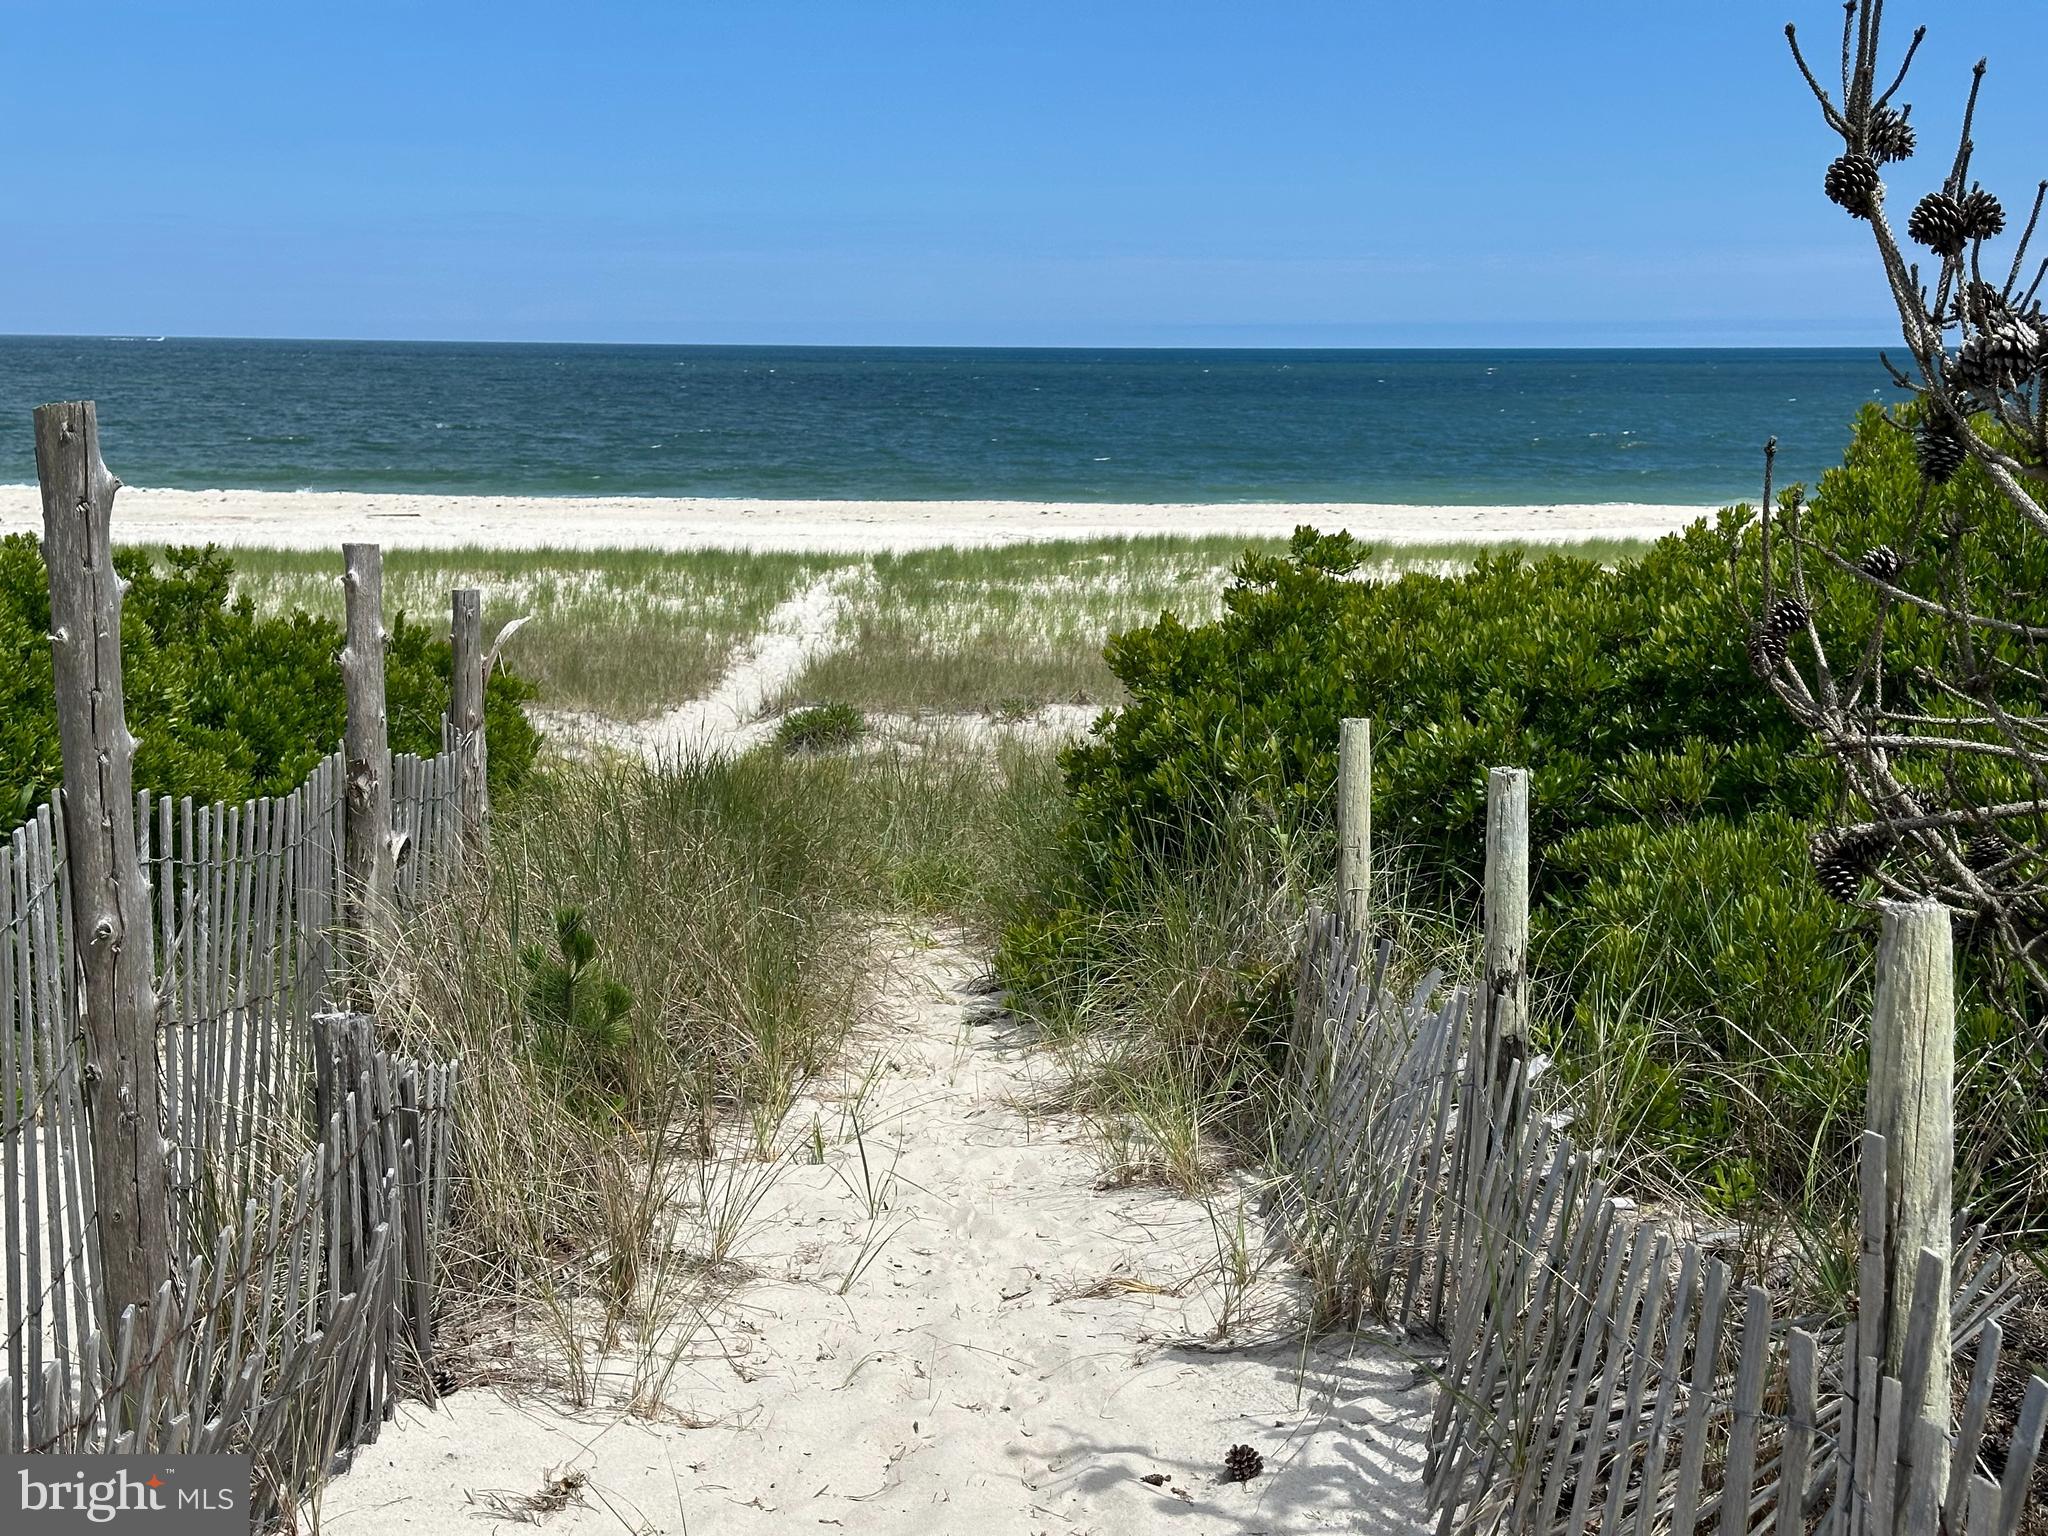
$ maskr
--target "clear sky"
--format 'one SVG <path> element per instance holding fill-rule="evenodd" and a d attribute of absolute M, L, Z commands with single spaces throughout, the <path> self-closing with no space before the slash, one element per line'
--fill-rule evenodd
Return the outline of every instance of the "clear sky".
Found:
<path fill-rule="evenodd" d="M 1821 199 L 1820 175 L 1836 146 L 1791 68 L 1780 28 L 1797 19 L 1821 61 L 1833 55 L 1840 8 L 1830 0 L 1307 3 L 1279 0 L 497 0 L 46 5 L 0 0 L 0 332 L 597 340 L 1126 345 L 1411 345 L 1864 344 L 1891 336 L 1866 232 Z M 1979 167 L 2010 205 L 2026 203 L 2048 163 L 2048 7 L 2039 0 L 1891 0 L 1898 46 L 1916 18 L 1934 25 L 1913 80 L 1923 154 L 1894 177 L 1896 201 L 1939 179 L 1971 61 L 1991 52 Z"/>

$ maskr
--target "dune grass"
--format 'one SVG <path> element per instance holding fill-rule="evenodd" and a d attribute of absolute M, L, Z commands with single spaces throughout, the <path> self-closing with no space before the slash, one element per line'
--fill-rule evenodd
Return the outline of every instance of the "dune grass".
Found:
<path fill-rule="evenodd" d="M 1173 609 L 1191 622 L 1213 616 L 1228 567 L 1247 547 L 1239 538 L 1166 536 L 1025 544 L 990 548 L 942 548 L 876 556 L 864 577 L 849 588 L 841 648 L 816 660 L 790 689 L 787 704 L 840 703 L 873 710 L 1002 712 L 1054 703 L 1108 703 L 1119 691 L 1100 654 L 1109 635 Z"/>
<path fill-rule="evenodd" d="M 1534 559 L 1549 554 L 1567 554 L 1612 567 L 1636 560 L 1649 550 L 1654 541 L 1642 538 L 1591 536 L 1579 538 L 1536 542 L 1516 541 L 1451 540 L 1410 543 L 1385 543 L 1375 546 L 1375 555 L 1365 563 L 1368 574 L 1396 574 L 1410 570 L 1461 569 L 1471 567 L 1482 555 L 1516 555 Z"/>
<path fill-rule="evenodd" d="M 484 590 L 486 637 L 515 617 L 532 618 L 506 645 L 507 660 L 538 686 L 542 704 L 631 722 L 707 692 L 737 645 L 756 632 L 774 606 L 844 561 L 835 557 L 764 552 L 468 548 L 385 551 L 385 611 L 435 620 L 447 612 L 450 589 L 473 586 Z M 340 616 L 339 558 L 323 551 L 236 549 L 237 586 L 263 608 L 295 608 Z"/>

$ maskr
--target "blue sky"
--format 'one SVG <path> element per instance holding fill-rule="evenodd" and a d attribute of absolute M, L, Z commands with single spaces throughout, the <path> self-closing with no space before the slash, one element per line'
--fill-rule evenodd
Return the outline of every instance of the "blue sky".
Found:
<path fill-rule="evenodd" d="M 0 0 L 6 145 L 0 156 L 0 332 L 604 340 L 1123 345 L 1865 344 L 1891 335 L 1866 233 L 1820 198 L 1820 174 L 1835 148 L 1786 58 L 1780 27 L 1795 18 L 1827 59 L 1841 12 L 1820 0 L 1463 5 L 1170 0 L 722 0 L 718 3 L 207 3 L 62 7 Z M 1971 61 L 1992 52 L 1978 163 L 1987 183 L 2020 205 L 2048 163 L 2048 17 L 2040 0 L 1921 3 L 1933 27 L 1910 89 L 1924 150 L 1894 181 L 1898 200 L 1939 179 Z M 1901 45 L 1916 7 L 1892 0 Z"/>

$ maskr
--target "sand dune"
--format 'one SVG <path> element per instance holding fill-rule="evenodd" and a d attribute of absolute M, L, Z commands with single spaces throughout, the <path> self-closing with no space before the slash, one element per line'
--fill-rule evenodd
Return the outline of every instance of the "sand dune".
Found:
<path fill-rule="evenodd" d="M 326 547 L 347 540 L 377 541 L 393 547 L 698 547 L 866 551 L 1113 535 L 1179 533 L 1285 536 L 1302 523 L 1388 542 L 1658 536 L 1710 512 L 1711 508 L 1631 503 L 1494 506 L 1415 506 L 1348 503 L 1112 504 L 999 501 L 809 501 L 776 499 L 483 496 L 230 490 L 197 491 L 130 487 L 123 490 L 114 509 L 117 535 L 124 542 Z M 41 529 L 41 508 L 35 486 L 0 486 L 0 533 Z"/>

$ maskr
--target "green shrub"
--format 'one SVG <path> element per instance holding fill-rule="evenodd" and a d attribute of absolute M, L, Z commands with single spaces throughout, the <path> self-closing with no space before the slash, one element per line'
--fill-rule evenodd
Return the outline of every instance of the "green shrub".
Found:
<path fill-rule="evenodd" d="M 796 710 L 783 718 L 776 732 L 776 742 L 785 753 L 816 752 L 848 747 L 861 739 L 867 731 L 867 720 L 858 709 L 841 702 Z"/>
<path fill-rule="evenodd" d="M 1472 910 L 1482 858 L 1486 768 L 1503 763 L 1529 767 L 1536 956 L 1548 1045 L 1599 1112 L 1595 1133 L 1656 1148 L 1702 1187 L 1729 1199 L 1801 1196 L 1859 1124 L 1871 940 L 1867 913 L 1830 904 L 1815 887 L 1805 849 L 1810 831 L 1841 809 L 1837 773 L 1752 672 L 1744 649 L 1760 565 L 1754 515 L 1738 507 L 1657 542 L 1641 559 L 1609 568 L 1575 556 L 1484 556 L 1466 573 L 1355 580 L 1368 551 L 1345 536 L 1299 531 L 1285 556 L 1246 556 L 1216 622 L 1190 628 L 1172 617 L 1112 639 L 1106 658 L 1129 695 L 1125 709 L 1065 759 L 1073 813 L 1064 874 L 1005 939 L 1004 974 L 1029 995 L 1089 989 L 1107 915 L 1136 909 L 1165 872 L 1191 877 L 1229 856 L 1220 830 L 1251 814 L 1312 869 L 1334 865 L 1330 797 L 1340 719 L 1375 720 L 1374 829 L 1383 864 L 1405 870 L 1410 895 L 1443 910 Z M 1928 559 L 1957 519 L 1985 527 L 2003 506 L 1973 468 L 1936 493 L 1924 519 L 1909 438 L 1869 408 L 1842 467 L 1825 475 L 1807 517 L 1809 532 L 1850 560 L 1879 542 Z M 1965 946 L 1962 1089 L 1981 1166 L 2000 1165 L 1984 1148 L 2019 1135 L 2021 1179 L 2048 1141 L 2038 1092 L 2013 1115 L 2012 1066 L 1989 1068 L 2006 1037 L 1982 1002 L 1986 961 Z M 1868 631 L 1869 589 L 1811 560 L 1817 626 L 1832 656 L 1852 655 Z M 1901 692 L 1946 643 L 1937 624 L 1909 619 L 1887 633 L 1886 673 Z M 2009 559 L 2036 606 L 2048 607 L 2048 572 L 2015 534 Z M 2006 1180 L 1995 1195 L 2043 1198 Z"/>
<path fill-rule="evenodd" d="M 231 596 L 232 564 L 227 553 L 211 548 L 170 550 L 158 564 L 143 550 L 117 553 L 116 566 L 129 584 L 122 615 L 123 676 L 128 726 L 137 739 L 136 784 L 161 793 L 230 801 L 289 792 L 340 741 L 346 712 L 338 656 L 344 639 L 338 624 L 300 612 L 259 616 L 249 599 Z M 0 810 L 15 812 L 51 791 L 62 777 L 54 706 L 48 588 L 39 543 L 27 534 L 0 539 Z M 440 720 L 448 704 L 452 649 L 444 636 L 400 613 L 391 621 L 386 660 L 388 729 L 393 750 L 429 754 L 439 750 Z M 515 789 L 530 772 L 539 739 L 519 706 L 531 691 L 519 678 L 500 672 L 486 686 L 486 716 L 491 782 L 499 792 Z"/>

